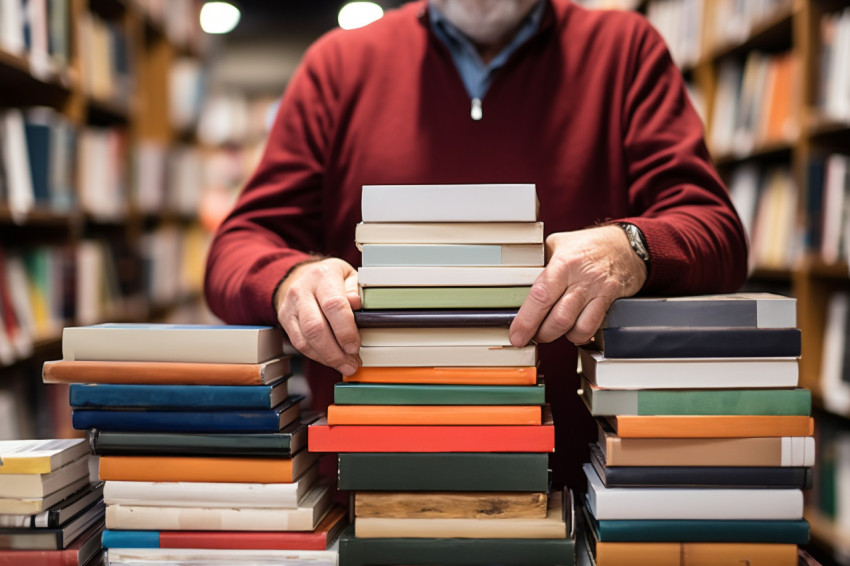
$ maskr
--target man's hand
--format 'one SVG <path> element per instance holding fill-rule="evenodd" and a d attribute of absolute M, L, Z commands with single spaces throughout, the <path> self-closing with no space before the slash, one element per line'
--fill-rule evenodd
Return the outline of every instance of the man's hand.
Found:
<path fill-rule="evenodd" d="M 294 347 L 305 356 L 336 369 L 346 376 L 354 373 L 360 365 L 359 353 L 360 343 L 359 333 L 354 321 L 353 309 L 359 309 L 361 305 L 357 287 L 357 272 L 351 265 L 341 259 L 331 258 L 303 264 L 293 269 L 273 297 L 278 319 Z"/>
<path fill-rule="evenodd" d="M 510 328 L 510 339 L 513 346 L 525 346 L 533 337 L 539 342 L 551 342 L 564 335 L 576 345 L 588 343 L 599 327 L 611 303 L 617 298 L 631 296 L 639 291 L 647 278 L 646 266 L 632 249 L 624 232 L 619 226 L 611 225 L 577 231 L 551 234 L 546 240 L 547 266 L 535 281 Z"/>

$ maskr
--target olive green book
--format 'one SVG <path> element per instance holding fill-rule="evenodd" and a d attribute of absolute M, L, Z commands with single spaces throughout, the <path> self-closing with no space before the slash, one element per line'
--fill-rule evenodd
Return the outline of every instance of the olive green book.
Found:
<path fill-rule="evenodd" d="M 531 286 L 514 286 L 512 287 L 369 287 L 360 289 L 363 309 L 439 308 L 500 308 L 519 307 L 529 292 Z"/>

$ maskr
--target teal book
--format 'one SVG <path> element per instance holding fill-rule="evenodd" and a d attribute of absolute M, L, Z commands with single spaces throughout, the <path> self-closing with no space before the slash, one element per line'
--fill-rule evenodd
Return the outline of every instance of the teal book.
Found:
<path fill-rule="evenodd" d="M 127 408 L 170 410 L 263 409 L 271 409 L 285 400 L 287 396 L 287 385 L 285 380 L 281 380 L 271 385 L 241 386 L 213 385 L 148 385 L 126 384 L 71 384 L 69 390 L 69 400 L 72 408 L 98 408 L 102 409 Z"/>
<path fill-rule="evenodd" d="M 348 404 L 363 405 L 543 405 L 545 401 L 545 387 L 543 383 L 531 386 L 465 385 L 427 385 L 413 384 L 351 383 L 341 382 L 334 385 L 334 403 L 342 405 Z"/>
<path fill-rule="evenodd" d="M 775 521 L 763 520 L 607 520 L 597 521 L 589 517 L 599 542 L 729 542 L 805 544 L 809 542 L 809 523 L 805 520 L 779 520 Z"/>

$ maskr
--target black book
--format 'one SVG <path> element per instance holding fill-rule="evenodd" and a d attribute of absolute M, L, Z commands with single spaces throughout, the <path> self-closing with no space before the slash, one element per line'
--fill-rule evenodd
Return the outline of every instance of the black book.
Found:
<path fill-rule="evenodd" d="M 356 326 L 361 328 L 376 327 L 509 327 L 519 309 L 423 309 L 421 310 L 363 310 L 354 312 Z"/>
<path fill-rule="evenodd" d="M 36 529 L 26 528 L 0 528 L 0 549 L 7 550 L 63 550 L 89 529 L 103 523 L 105 512 L 105 505 L 101 497 L 95 503 L 60 526 L 55 528 Z"/>
<path fill-rule="evenodd" d="M 595 342 L 607 358 L 673 358 L 696 357 L 786 357 L 799 356 L 801 352 L 801 331 L 796 328 L 688 328 L 662 327 L 615 327 L 602 329 L 597 333 Z"/>

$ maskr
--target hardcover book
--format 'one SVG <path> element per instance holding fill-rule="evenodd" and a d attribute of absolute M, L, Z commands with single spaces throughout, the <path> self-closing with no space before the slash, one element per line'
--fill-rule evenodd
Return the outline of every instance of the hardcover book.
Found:
<path fill-rule="evenodd" d="M 474 367 L 361 367 L 351 376 L 343 376 L 343 382 L 358 383 L 434 384 L 460 385 L 535 385 L 538 380 L 537 368 L 533 366 L 521 367 L 497 367 L 480 366 Z"/>
<path fill-rule="evenodd" d="M 537 362 L 537 347 L 533 344 L 522 347 L 503 346 L 499 347 L 483 346 L 385 346 L 361 347 L 359 354 L 364 367 L 395 367 L 399 366 L 418 367 L 449 366 L 455 367 L 474 366 L 535 366 Z"/>
<path fill-rule="evenodd" d="M 436 518 L 471 519 L 546 518 L 548 510 L 548 497 L 546 492 L 383 492 L 357 491 L 354 495 L 354 506 L 355 516 L 359 518 Z"/>
<path fill-rule="evenodd" d="M 62 550 L 8 550 L 0 551 L 0 563 L 4 566 L 31 566 L 35 565 L 44 566 L 89 566 L 90 562 L 101 550 L 101 544 L 100 540 L 103 524 L 98 524 L 79 536 L 66 548 Z"/>
<path fill-rule="evenodd" d="M 370 328 L 436 328 L 459 327 L 465 328 L 482 327 L 498 327 L 509 328 L 519 309 L 428 309 L 404 310 L 360 310 L 354 311 L 355 322 L 359 329 Z"/>
<path fill-rule="evenodd" d="M 66 548 L 83 533 L 95 526 L 102 524 L 105 507 L 102 501 L 97 501 L 64 524 L 53 528 L 16 528 L 10 527 L 0 528 L 0 550 L 61 550 Z M 0 564 L 3 560 L 0 556 Z"/>
<path fill-rule="evenodd" d="M 207 566 L 230 566 L 241 563 L 256 564 L 303 564 L 311 566 L 338 566 L 339 553 L 336 549 L 318 550 L 221 549 L 185 548 L 109 548 L 108 552 L 109 566 L 137 566 L 143 564 L 152 564 L 174 566 L 197 564 Z"/>
<path fill-rule="evenodd" d="M 465 327 L 368 327 L 359 329 L 361 344 L 364 347 L 438 346 L 444 347 L 463 346 L 511 346 L 507 327 Z"/>
<path fill-rule="evenodd" d="M 471 244 L 366 244 L 361 246 L 361 263 L 363 267 L 410 266 L 493 266 L 535 267 L 544 265 L 544 246 L 540 244 Z"/>
<path fill-rule="evenodd" d="M 62 344 L 63 360 L 186 362 L 257 364 L 279 356 L 283 347 L 283 335 L 280 329 L 268 326 L 204 325 L 188 325 L 141 323 L 106 323 L 89 326 L 79 327 L 66 327 L 63 331 Z"/>
<path fill-rule="evenodd" d="M 405 405 L 329 405 L 327 413 L 328 425 L 505 425 L 542 425 L 542 409 L 536 406 L 506 406 L 502 405 L 456 406 L 435 405 L 429 406 Z"/>
<path fill-rule="evenodd" d="M 361 222 L 355 228 L 355 241 L 360 248 L 365 244 L 540 244 L 544 243 L 543 222 L 369 222 L 365 223 Z"/>
<path fill-rule="evenodd" d="M 472 287 L 495 286 L 530 286 L 543 271 L 543 267 L 467 267 L 455 266 L 439 267 L 435 266 L 419 267 L 362 267 L 358 268 L 358 284 L 362 287 Z"/>
<path fill-rule="evenodd" d="M 374 287 L 360 288 L 363 309 L 408 309 L 415 308 L 446 309 L 457 308 L 461 309 L 519 308 L 528 294 L 531 286 L 515 286 L 511 287 Z"/>
<path fill-rule="evenodd" d="M 635 416 L 606 417 L 612 428 L 620 438 L 733 438 L 756 437 L 799 437 L 814 435 L 814 420 L 807 416 L 793 416 L 709 415 L 679 415 Z"/>
<path fill-rule="evenodd" d="M 473 385 L 430 385 L 382 383 L 349 383 L 343 382 L 334 384 L 334 402 L 338 405 L 526 405 L 539 406 L 545 404 L 545 385 L 541 383 L 531 386 Z"/>
<path fill-rule="evenodd" d="M 83 439 L 48 439 L 46 440 L 10 440 L 0 441 L 0 474 L 47 474 L 89 453 L 88 447 Z"/>
<path fill-rule="evenodd" d="M 125 384 L 71 384 L 69 394 L 70 405 L 75 408 L 131 408 L 184 410 L 195 408 L 203 410 L 232 409 L 270 409 L 278 406 L 288 397 L 287 381 L 281 380 L 271 385 L 242 386 L 206 385 L 147 385 Z"/>

